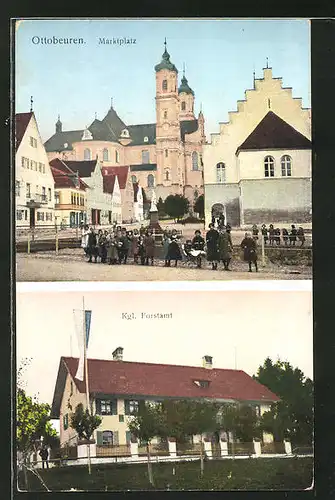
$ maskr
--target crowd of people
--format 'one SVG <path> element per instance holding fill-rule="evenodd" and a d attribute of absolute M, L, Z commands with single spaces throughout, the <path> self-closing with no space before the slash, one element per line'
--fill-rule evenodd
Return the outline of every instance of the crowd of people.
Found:
<path fill-rule="evenodd" d="M 254 239 L 257 240 L 259 237 L 259 232 L 264 238 L 264 243 L 273 246 L 275 245 L 279 246 L 283 240 L 284 246 L 296 246 L 296 242 L 299 241 L 300 242 L 300 246 L 304 246 L 306 240 L 304 230 L 301 226 L 297 229 L 293 223 L 291 226 L 290 232 L 287 228 L 275 228 L 273 224 L 270 224 L 268 229 L 264 223 L 261 227 L 260 231 L 255 223 L 252 228 L 252 234 Z"/>

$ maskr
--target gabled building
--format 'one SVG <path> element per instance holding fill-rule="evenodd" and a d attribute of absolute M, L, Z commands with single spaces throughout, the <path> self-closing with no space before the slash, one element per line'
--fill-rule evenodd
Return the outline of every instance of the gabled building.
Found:
<path fill-rule="evenodd" d="M 50 225 L 54 224 L 54 209 L 55 205 L 54 194 L 54 181 L 49 164 L 48 158 L 39 132 L 37 123 L 34 112 L 26 113 L 18 113 L 15 117 L 15 192 L 16 214 L 16 225 L 30 227 Z"/>
<path fill-rule="evenodd" d="M 112 198 L 112 223 L 116 222 L 119 225 L 122 221 L 122 201 L 121 192 L 117 175 L 111 174 L 109 175 L 103 175 L 103 184 L 105 192 L 111 194 Z"/>
<path fill-rule="evenodd" d="M 60 159 L 56 158 L 50 162 L 51 170 L 54 178 L 55 186 L 55 223 L 58 225 L 63 225 L 73 227 L 79 227 L 82 223 L 86 224 L 87 220 L 87 197 L 86 192 L 88 189 L 88 185 L 83 182 L 78 173 L 71 170 L 69 166 Z"/>
<path fill-rule="evenodd" d="M 118 184 L 120 189 L 121 195 L 121 200 L 122 222 L 127 223 L 134 221 L 134 195 L 132 182 L 130 172 L 129 166 L 124 165 L 116 167 L 112 167 L 102 166 L 102 173 L 103 177 L 116 176 L 118 180 Z"/>
<path fill-rule="evenodd" d="M 139 182 L 135 182 L 134 184 L 133 182 L 134 198 L 134 215 L 135 221 L 136 221 L 140 222 L 144 220 L 144 204 L 142 187 L 140 186 Z"/>
<path fill-rule="evenodd" d="M 226 217 L 226 221 L 235 226 L 241 226 L 255 224 L 284 222 L 299 223 L 311 221 L 311 109 L 302 108 L 301 98 L 292 97 L 292 89 L 283 87 L 281 78 L 273 77 L 271 68 L 263 68 L 263 78 L 254 79 L 254 88 L 245 91 L 245 99 L 237 102 L 237 111 L 229 112 L 229 122 L 220 123 L 220 133 L 211 134 L 211 142 L 203 147 L 203 153 L 205 194 L 205 212 L 206 226 L 211 221 L 212 215 L 217 216 L 222 212 Z"/>
<path fill-rule="evenodd" d="M 106 225 L 112 223 L 112 195 L 104 190 L 103 175 L 102 176 L 101 164 L 98 159 L 93 160 L 77 161 L 67 160 L 62 157 L 61 162 L 72 171 L 78 174 L 79 177 L 88 187 L 86 191 L 87 201 L 87 223 L 95 225 Z M 50 161 L 50 165 L 59 165 L 59 158 L 55 158 Z"/>
<path fill-rule="evenodd" d="M 134 124 L 126 124 L 118 115 L 112 104 L 103 119 L 95 118 L 89 126 L 80 130 L 64 131 L 59 116 L 54 133 L 44 144 L 50 160 L 58 155 L 66 160 L 89 161 L 97 157 L 104 167 L 128 165 L 133 176 L 133 182 L 140 182 L 150 200 L 154 188 L 156 192 L 156 198 L 162 197 L 164 199 L 170 194 L 185 194 L 193 204 L 195 197 L 203 192 L 202 159 L 202 147 L 205 142 L 204 117 L 202 112 L 195 114 L 195 95 L 186 78 L 185 71 L 179 85 L 177 68 L 171 61 L 165 44 L 165 49 L 160 63 L 155 66 L 156 90 L 155 98 L 156 114 L 156 123 Z"/>
<path fill-rule="evenodd" d="M 210 400 L 229 403 L 238 402 L 254 406 L 256 411 L 260 415 L 269 410 L 272 404 L 280 399 L 275 394 L 241 370 L 221 369 L 212 367 L 212 357 L 203 356 L 203 366 L 184 366 L 123 361 L 123 350 L 120 346 L 114 351 L 112 360 L 88 359 L 89 393 L 90 403 L 93 413 L 102 416 L 102 424 L 94 434 L 98 445 L 109 444 L 128 444 L 131 436 L 127 426 L 127 419 L 136 413 L 140 401 L 161 401 L 165 399 L 179 399 Z M 78 365 L 78 358 L 62 357 L 60 361 L 51 410 L 51 418 L 60 419 L 60 441 L 62 446 L 77 439 L 75 432 L 69 425 L 70 415 L 80 402 L 86 407 L 86 387 L 85 382 L 78 381 L 75 377 Z"/>

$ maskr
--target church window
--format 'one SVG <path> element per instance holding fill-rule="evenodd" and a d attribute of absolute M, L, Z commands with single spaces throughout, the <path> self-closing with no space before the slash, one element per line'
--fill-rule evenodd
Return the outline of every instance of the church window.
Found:
<path fill-rule="evenodd" d="M 149 162 L 149 151 L 147 150 L 142 150 L 142 164 L 148 164 Z"/>
<path fill-rule="evenodd" d="M 162 88 L 163 90 L 167 90 L 167 80 L 163 80 L 162 84 Z"/>
<path fill-rule="evenodd" d="M 168 181 L 170 180 L 170 171 L 171 170 L 167 169 L 165 171 L 165 180 Z"/>
<path fill-rule="evenodd" d="M 226 177 L 225 164 L 221 162 L 219 162 L 216 166 L 216 173 L 217 183 L 223 183 L 226 181 Z"/>
<path fill-rule="evenodd" d="M 84 153 L 84 160 L 86 161 L 90 161 L 91 159 L 91 150 L 89 148 L 85 148 Z"/>
<path fill-rule="evenodd" d="M 281 159 L 281 173 L 284 178 L 286 176 L 289 177 L 292 175 L 292 158 L 288 155 L 283 155 Z"/>
<path fill-rule="evenodd" d="M 164 119 L 168 119 L 167 118 L 168 113 L 167 110 L 164 110 L 164 111 L 163 115 Z"/>
<path fill-rule="evenodd" d="M 118 163 L 119 163 L 119 151 L 117 150 L 115 150 L 115 162 Z"/>
<path fill-rule="evenodd" d="M 195 150 L 192 154 L 192 170 L 197 171 L 199 169 L 198 154 Z"/>
<path fill-rule="evenodd" d="M 168 151 L 169 150 L 165 149 L 165 157 L 168 157 Z"/>
<path fill-rule="evenodd" d="M 109 161 L 109 152 L 107 148 L 103 149 L 103 161 Z"/>
<path fill-rule="evenodd" d="M 136 183 L 137 182 L 137 178 L 136 175 L 132 175 L 131 177 L 132 183 Z"/>
<path fill-rule="evenodd" d="M 266 156 L 264 160 L 264 173 L 265 177 L 274 177 L 274 165 L 275 163 L 273 157 L 269 156 Z"/>
<path fill-rule="evenodd" d="M 154 176 L 151 174 L 149 174 L 147 178 L 147 186 L 150 187 L 154 187 Z"/>
<path fill-rule="evenodd" d="M 184 110 L 186 109 L 186 102 L 184 101 L 182 101 L 181 105 L 181 109 Z"/>

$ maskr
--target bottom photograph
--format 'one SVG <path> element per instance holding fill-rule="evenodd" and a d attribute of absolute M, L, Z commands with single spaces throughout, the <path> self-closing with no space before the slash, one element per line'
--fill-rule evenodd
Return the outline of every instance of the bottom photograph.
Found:
<path fill-rule="evenodd" d="M 16 461 L 16 486 L 18 491 L 240 490 L 304 490 L 313 488 L 313 336 L 312 291 L 96 291 L 92 292 L 18 291 L 16 302 L 16 440 L 14 444 Z"/>

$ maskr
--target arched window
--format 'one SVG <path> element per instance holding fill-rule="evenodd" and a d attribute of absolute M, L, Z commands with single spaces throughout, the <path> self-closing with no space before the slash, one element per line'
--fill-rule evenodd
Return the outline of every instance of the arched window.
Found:
<path fill-rule="evenodd" d="M 165 169 L 165 180 L 168 181 L 170 180 L 170 171 L 169 169 Z"/>
<path fill-rule="evenodd" d="M 274 177 L 274 167 L 275 163 L 273 157 L 269 156 L 266 156 L 264 160 L 264 171 L 265 177 Z"/>
<path fill-rule="evenodd" d="M 167 119 L 168 112 L 166 111 L 168 110 L 165 110 L 163 115 L 164 119 Z"/>
<path fill-rule="evenodd" d="M 292 175 L 292 158 L 288 155 L 284 155 L 281 159 L 281 174 L 283 177 L 286 176 L 288 177 Z"/>
<path fill-rule="evenodd" d="M 193 170 L 197 171 L 199 169 L 198 154 L 195 150 L 192 154 L 192 170 Z"/>
<path fill-rule="evenodd" d="M 115 162 L 118 163 L 119 163 L 119 151 L 117 150 L 115 150 Z"/>
<path fill-rule="evenodd" d="M 149 162 L 149 150 L 142 150 L 142 164 L 148 164 Z"/>
<path fill-rule="evenodd" d="M 91 150 L 89 148 L 85 148 L 84 153 L 84 160 L 86 161 L 90 161 L 91 159 Z"/>
<path fill-rule="evenodd" d="M 107 148 L 104 148 L 103 151 L 103 161 L 109 161 L 109 152 Z"/>
<path fill-rule="evenodd" d="M 132 183 L 136 183 L 137 182 L 137 178 L 136 175 L 132 175 L 131 177 Z"/>
<path fill-rule="evenodd" d="M 102 432 L 102 445 L 113 445 L 113 432 L 107 430 Z"/>
<path fill-rule="evenodd" d="M 216 166 L 216 173 L 217 183 L 224 183 L 226 180 L 226 176 L 225 165 L 223 162 L 219 162 Z"/>
<path fill-rule="evenodd" d="M 147 186 L 150 187 L 154 187 L 154 176 L 151 174 L 149 174 L 147 178 Z"/>
<path fill-rule="evenodd" d="M 162 84 L 162 88 L 163 90 L 167 90 L 167 80 L 163 80 Z"/>
<path fill-rule="evenodd" d="M 181 110 L 185 110 L 186 108 L 186 102 L 184 101 L 182 101 L 181 106 Z"/>

